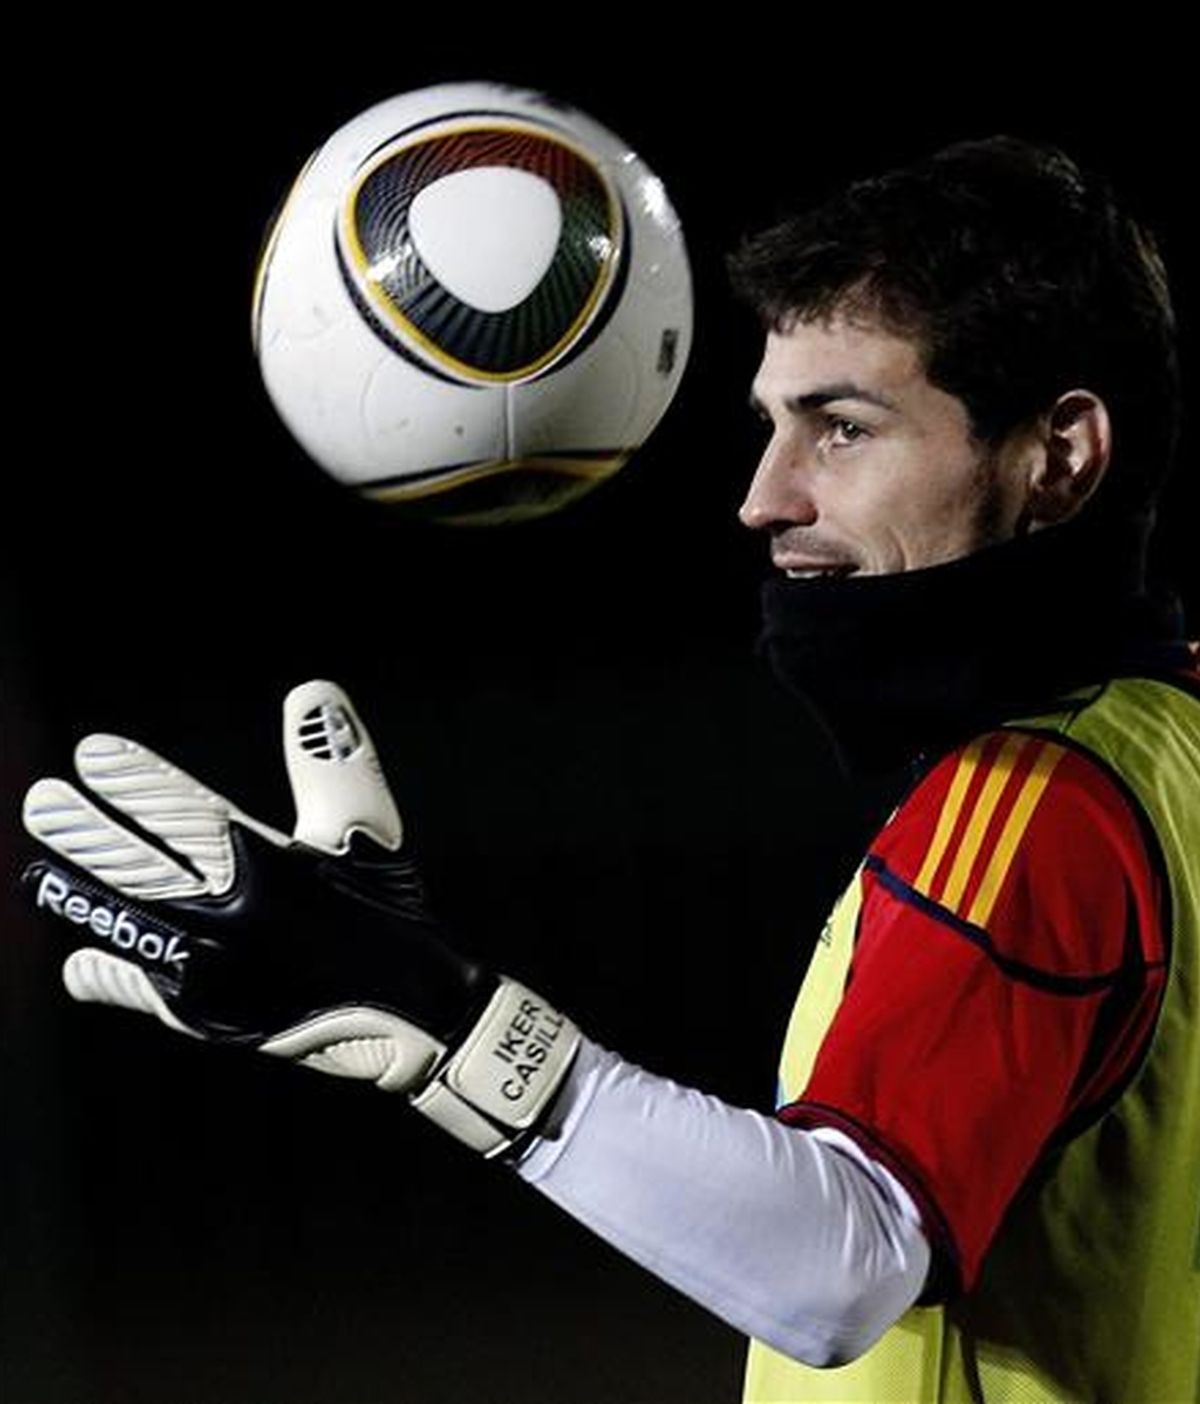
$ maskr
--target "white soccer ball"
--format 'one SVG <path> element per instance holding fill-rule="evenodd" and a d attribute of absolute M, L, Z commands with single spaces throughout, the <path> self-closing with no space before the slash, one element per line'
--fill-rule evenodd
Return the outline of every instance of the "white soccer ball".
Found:
<path fill-rule="evenodd" d="M 277 411 L 308 454 L 335 478 L 375 500 L 411 505 L 426 515 L 458 523 L 507 522 L 555 510 L 617 471 L 663 415 L 680 382 L 691 342 L 692 290 L 681 228 L 660 181 L 625 143 L 588 116 L 534 92 L 487 83 L 437 86 L 399 96 L 368 109 L 331 136 L 303 168 L 268 234 L 256 279 L 252 333 L 264 380 Z"/>

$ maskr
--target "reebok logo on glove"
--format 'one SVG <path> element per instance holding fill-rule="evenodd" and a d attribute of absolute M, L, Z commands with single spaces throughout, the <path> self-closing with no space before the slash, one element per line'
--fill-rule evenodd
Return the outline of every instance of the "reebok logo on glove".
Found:
<path fill-rule="evenodd" d="M 182 976 L 189 954 L 181 937 L 175 934 L 167 936 L 152 930 L 139 927 L 127 909 L 104 906 L 72 886 L 62 873 L 47 869 L 40 876 L 35 901 L 37 906 L 80 926 L 87 926 L 96 935 L 106 939 L 118 950 L 137 953 L 144 961 L 156 962 L 173 970 L 177 976 Z"/>

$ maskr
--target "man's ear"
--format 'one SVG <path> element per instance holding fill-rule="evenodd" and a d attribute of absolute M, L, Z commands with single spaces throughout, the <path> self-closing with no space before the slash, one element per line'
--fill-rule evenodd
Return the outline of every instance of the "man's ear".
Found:
<path fill-rule="evenodd" d="M 1062 395 L 1039 421 L 1041 448 L 1028 480 L 1027 519 L 1033 527 L 1061 523 L 1072 518 L 1096 491 L 1109 466 L 1112 441 L 1111 422 L 1104 401 L 1088 390 L 1073 390 Z"/>

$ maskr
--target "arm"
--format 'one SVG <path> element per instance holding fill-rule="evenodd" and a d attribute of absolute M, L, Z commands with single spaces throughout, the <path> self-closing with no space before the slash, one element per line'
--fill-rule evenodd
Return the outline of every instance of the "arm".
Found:
<path fill-rule="evenodd" d="M 771 1120 L 655 1078 L 586 1043 L 546 1134 L 519 1166 L 523 1176 L 618 1248 L 738 1327 L 809 1365 L 839 1364 L 861 1353 L 917 1299 L 937 1258 L 939 1282 L 970 1284 L 1004 1212 L 1046 1147 L 1104 1104 L 1139 1056 L 1157 1007 L 1162 977 L 1158 883 L 1135 816 L 1113 782 L 1088 760 L 1032 738 L 999 735 L 945 761 L 902 807 L 874 846 L 864 877 L 866 896 L 848 985 L 800 1099 Z"/>
<path fill-rule="evenodd" d="M 402 827 L 365 729 L 339 689 L 310 683 L 285 703 L 284 749 L 297 806 L 297 825 L 290 836 L 269 828 L 142 746 L 114 737 L 89 737 L 75 755 L 83 790 L 63 781 L 40 781 L 26 798 L 26 824 L 53 855 L 32 865 L 26 878 L 33 901 L 72 937 L 63 977 L 75 998 L 125 1005 L 203 1039 L 235 1043 L 408 1096 L 415 1106 L 475 1149 L 494 1154 L 525 1147 L 519 1173 L 626 1252 L 734 1324 L 816 1362 L 837 1359 L 862 1348 L 921 1289 L 929 1257 L 911 1203 L 892 1177 L 846 1142 L 803 1133 L 648 1075 L 586 1043 L 572 1068 L 578 1038 L 569 1022 L 528 991 L 453 953 L 423 907 L 417 875 L 402 850 Z"/>
<path fill-rule="evenodd" d="M 621 1251 L 734 1326 L 811 1365 L 837 1365 L 861 1353 L 916 1300 L 925 1283 L 931 1255 L 912 1200 L 892 1175 L 836 1131 L 808 1133 L 647 1073 L 585 1040 L 546 1129 L 518 1164 L 520 1176 Z"/>

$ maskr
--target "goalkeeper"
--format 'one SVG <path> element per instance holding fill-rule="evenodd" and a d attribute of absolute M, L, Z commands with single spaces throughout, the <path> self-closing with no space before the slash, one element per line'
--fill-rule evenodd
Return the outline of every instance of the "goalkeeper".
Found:
<path fill-rule="evenodd" d="M 951 149 L 758 236 L 735 259 L 736 278 L 767 332 L 752 399 L 771 431 L 741 517 L 767 538 L 775 571 L 764 592 L 764 647 L 779 677 L 828 721 L 850 770 L 881 773 L 911 761 L 915 779 L 836 907 L 798 998 L 780 1066 L 785 1103 L 773 1115 L 738 1109 L 635 1068 L 590 1040 L 541 995 L 454 952 L 431 920 L 365 725 L 334 684 L 307 683 L 285 703 L 284 748 L 298 813 L 293 834 L 277 833 L 134 741 L 90 736 L 76 754 L 80 784 L 41 780 L 26 798 L 26 826 L 51 852 L 26 874 L 31 900 L 74 938 L 64 971 L 71 994 L 149 1012 L 178 1031 L 246 1046 L 393 1091 L 480 1153 L 496 1157 L 639 1262 L 752 1336 L 747 1400 L 1188 1400 L 1200 1369 L 1200 1277 L 1194 1257 L 1200 1198 L 1200 685 L 1176 615 L 1146 591 L 1143 558 L 1153 502 L 1172 452 L 1179 399 L 1165 278 L 1148 236 L 1060 153 L 997 139 Z"/>

